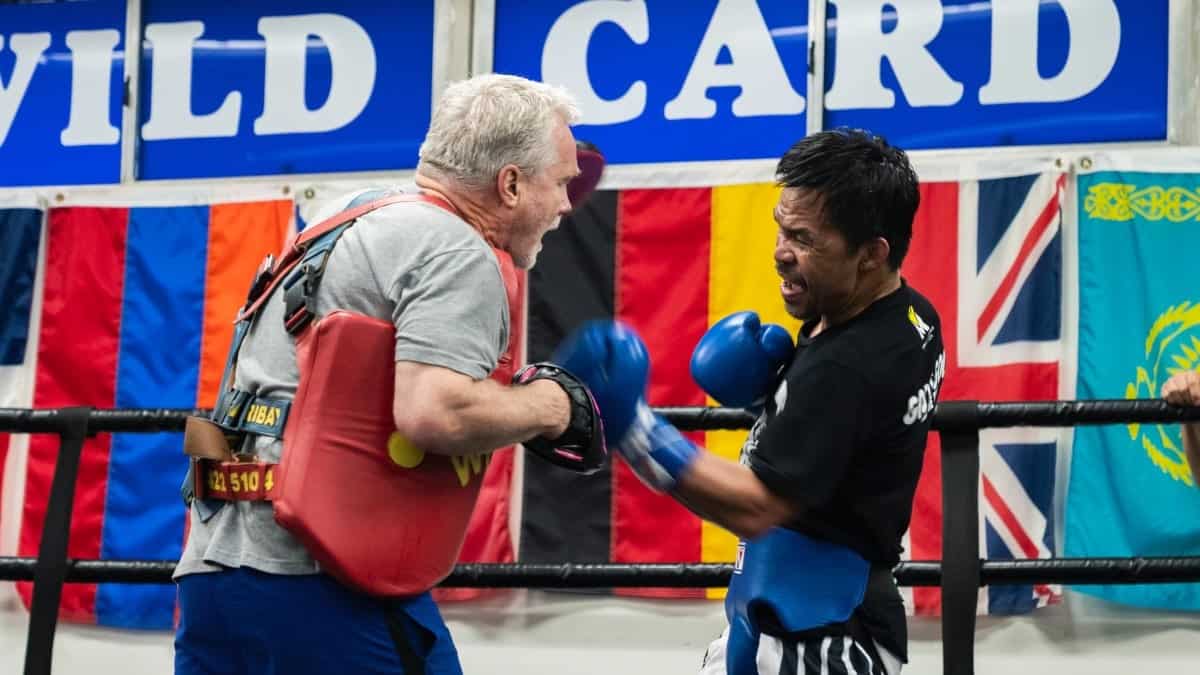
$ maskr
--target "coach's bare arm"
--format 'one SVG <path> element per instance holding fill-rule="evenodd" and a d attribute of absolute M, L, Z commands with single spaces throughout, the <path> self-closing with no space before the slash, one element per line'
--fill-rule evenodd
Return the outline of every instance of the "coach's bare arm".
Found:
<path fill-rule="evenodd" d="M 398 430 L 419 449 L 436 454 L 459 455 L 486 452 L 540 435 L 555 437 L 564 431 L 569 421 L 570 408 L 567 396 L 560 386 L 549 380 L 538 381 L 522 387 L 507 387 L 490 379 L 474 380 L 462 374 L 441 367 L 405 361 L 397 361 L 394 415 Z"/>
<path fill-rule="evenodd" d="M 1178 373 L 1170 378 L 1164 385 L 1162 389 L 1162 397 L 1172 404 L 1184 406 L 1200 406 L 1200 372 L 1190 370 Z M 1182 424 L 1182 444 L 1191 469 L 1195 485 L 1200 488 L 1200 422 Z"/>

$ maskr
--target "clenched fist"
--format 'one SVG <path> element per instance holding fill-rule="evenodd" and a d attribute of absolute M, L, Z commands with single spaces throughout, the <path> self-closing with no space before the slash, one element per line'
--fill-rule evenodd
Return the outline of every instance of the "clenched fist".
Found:
<path fill-rule="evenodd" d="M 1174 375 L 1162 386 L 1161 397 L 1171 404 L 1183 406 L 1200 406 L 1200 372 L 1188 370 Z"/>

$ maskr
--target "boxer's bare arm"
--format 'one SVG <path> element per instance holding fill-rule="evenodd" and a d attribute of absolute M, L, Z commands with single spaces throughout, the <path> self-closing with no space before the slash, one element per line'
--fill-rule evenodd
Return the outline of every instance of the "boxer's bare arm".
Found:
<path fill-rule="evenodd" d="M 393 414 L 398 431 L 417 447 L 427 452 L 446 455 L 474 454 L 489 451 L 542 435 L 553 438 L 564 432 L 569 420 L 570 406 L 566 393 L 554 381 L 542 380 L 518 387 L 505 386 L 491 379 L 476 380 L 447 368 L 400 360 L 396 363 Z"/>

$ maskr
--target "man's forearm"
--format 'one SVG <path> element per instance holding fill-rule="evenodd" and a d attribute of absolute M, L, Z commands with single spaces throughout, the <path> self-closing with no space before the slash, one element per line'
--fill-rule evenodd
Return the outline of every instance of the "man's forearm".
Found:
<path fill-rule="evenodd" d="M 677 499 L 700 517 L 715 523 L 743 538 L 752 538 L 760 535 L 770 528 L 790 520 L 796 514 L 796 508 L 770 491 L 749 468 L 707 452 L 703 452 L 681 478 L 674 492 Z"/>
<path fill-rule="evenodd" d="M 1191 469 L 1195 485 L 1200 489 L 1200 423 L 1182 424 L 1182 441 L 1187 460 Z"/>
<path fill-rule="evenodd" d="M 551 394 L 559 385 L 544 381 L 524 386 L 507 387 L 491 380 L 476 381 L 465 395 L 451 402 L 446 413 L 453 416 L 445 441 L 435 452 L 457 455 L 485 452 L 524 441 L 537 436 L 550 433 L 560 415 L 564 414 L 561 403 L 565 398 Z"/>

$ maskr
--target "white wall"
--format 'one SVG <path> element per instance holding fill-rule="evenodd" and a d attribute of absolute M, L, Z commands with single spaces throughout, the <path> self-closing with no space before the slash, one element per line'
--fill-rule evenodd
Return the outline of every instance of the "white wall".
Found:
<path fill-rule="evenodd" d="M 445 605 L 443 610 L 455 636 L 467 675 L 516 672 L 538 675 L 682 674 L 696 672 L 707 643 L 722 629 L 724 621 L 719 602 L 651 601 L 576 596 L 569 594 L 515 591 L 505 600 Z M 980 675 L 1062 675 L 1085 672 L 1092 675 L 1200 672 L 1200 615 L 1140 611 L 1107 604 L 1070 592 L 1064 605 L 1041 610 L 1032 617 L 981 618 L 977 631 L 976 672 Z M 55 675 L 152 675 L 172 671 L 171 635 L 61 625 L 56 636 Z M 0 603 L 0 674 L 21 673 L 28 615 L 10 598 Z M 911 620 L 911 662 L 905 673 L 941 673 L 940 625 L 936 619 Z"/>

